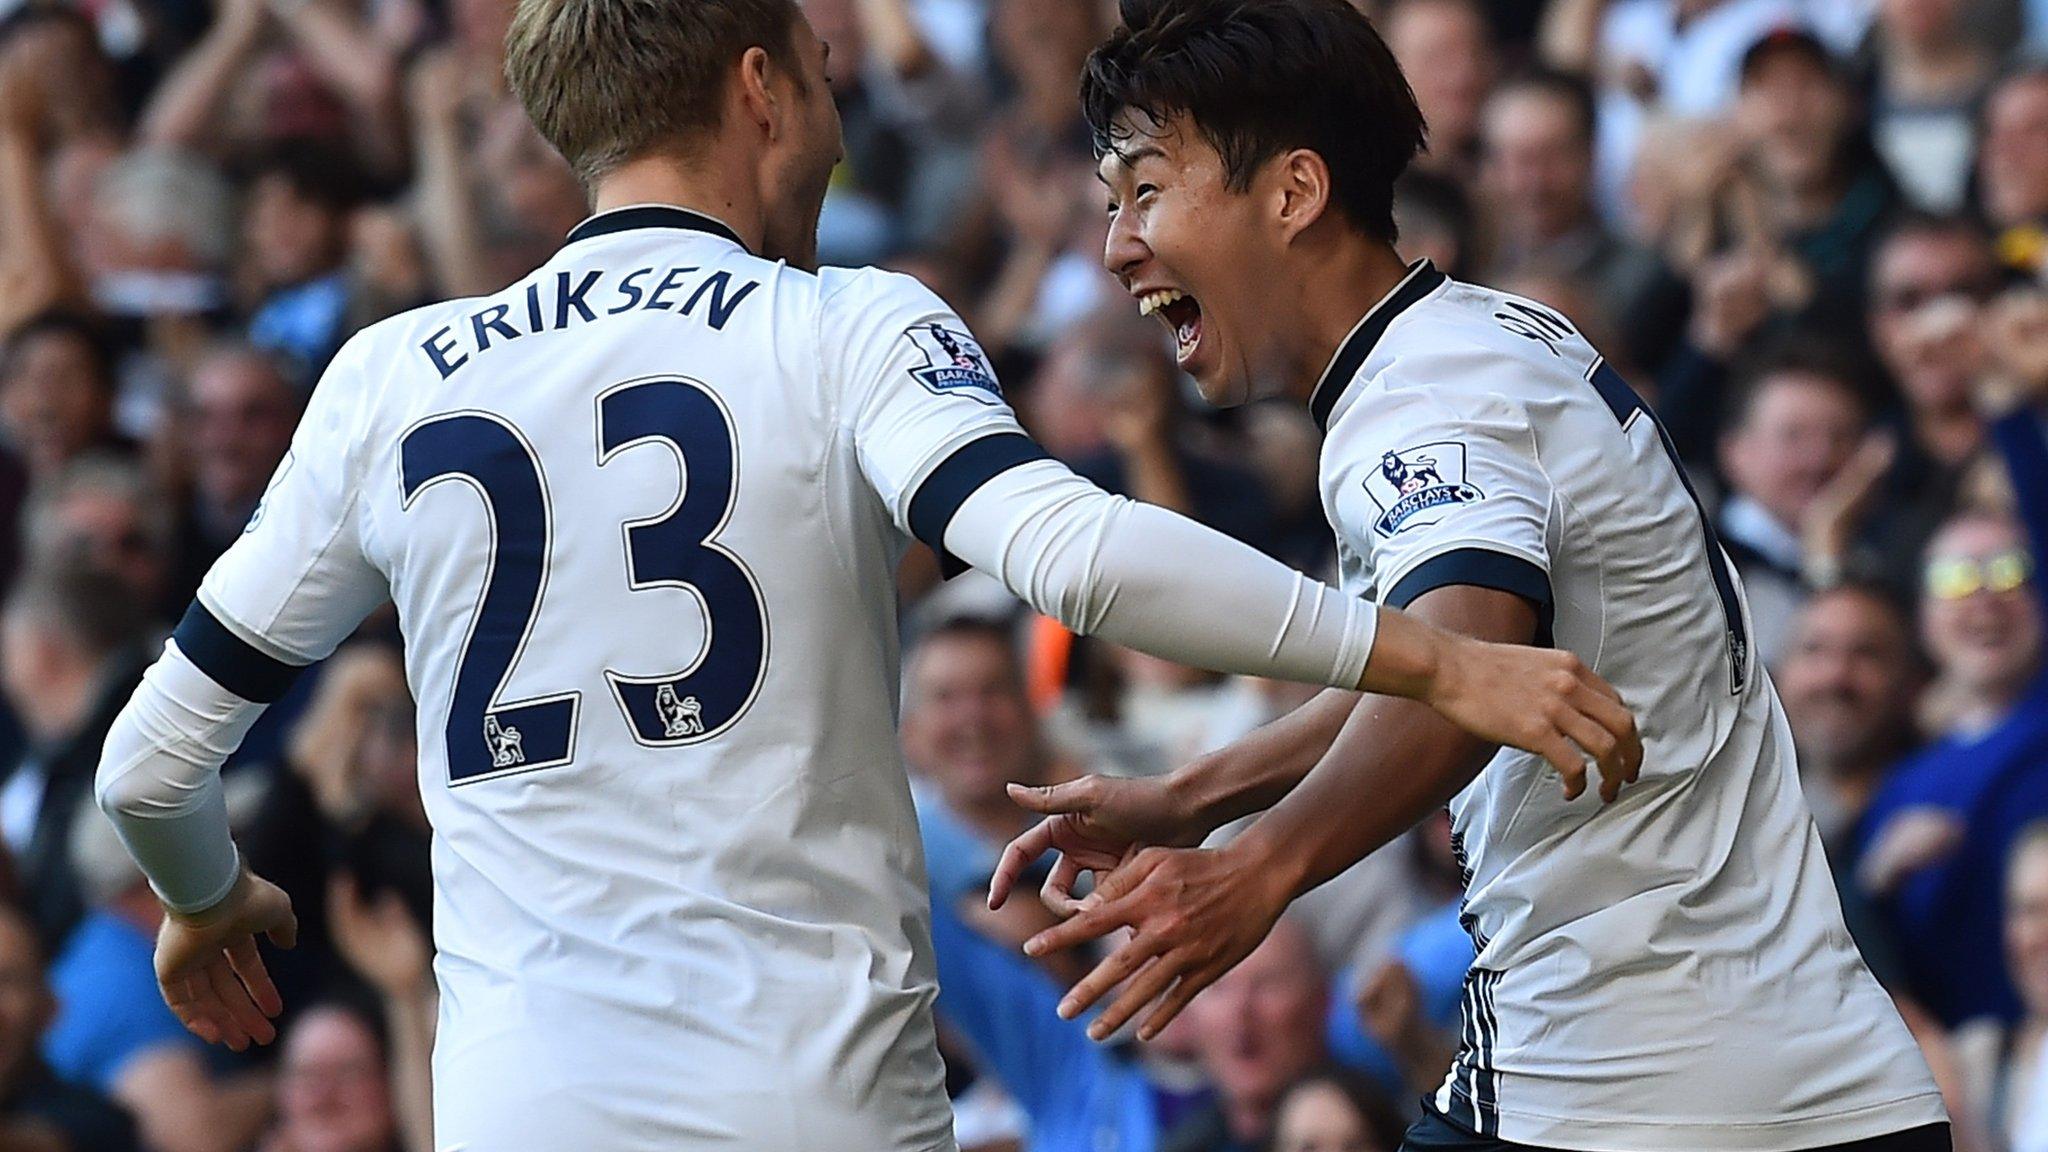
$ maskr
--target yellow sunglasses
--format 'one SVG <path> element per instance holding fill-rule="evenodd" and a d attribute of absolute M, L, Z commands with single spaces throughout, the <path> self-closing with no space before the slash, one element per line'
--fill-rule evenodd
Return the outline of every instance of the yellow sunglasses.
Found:
<path fill-rule="evenodd" d="M 1926 567 L 1924 585 L 1926 593 L 1937 600 L 1958 600 L 1982 591 L 2001 593 L 2013 591 L 2023 586 L 2032 575 L 2032 560 L 2025 551 L 2014 549 L 1981 559 L 1954 557 L 1931 561 Z"/>

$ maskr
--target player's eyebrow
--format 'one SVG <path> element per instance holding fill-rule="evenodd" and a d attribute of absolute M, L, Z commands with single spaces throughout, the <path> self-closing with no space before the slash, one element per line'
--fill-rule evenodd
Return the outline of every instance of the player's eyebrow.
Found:
<path fill-rule="evenodd" d="M 1130 149 L 1113 149 L 1106 154 L 1114 157 L 1118 165 L 1127 171 L 1134 168 L 1141 161 L 1150 158 L 1164 158 L 1165 154 L 1163 148 L 1150 144 L 1142 144 Z M 1106 185 L 1110 182 L 1099 167 L 1096 172 L 1097 179 Z"/>

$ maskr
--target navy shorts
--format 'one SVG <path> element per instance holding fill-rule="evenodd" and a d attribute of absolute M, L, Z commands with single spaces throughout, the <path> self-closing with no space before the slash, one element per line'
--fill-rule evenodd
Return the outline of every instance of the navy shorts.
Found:
<path fill-rule="evenodd" d="M 1410 1127 L 1401 1146 L 1401 1152 L 1547 1152 L 1530 1146 L 1510 1143 L 1476 1134 L 1432 1111 L 1425 1110 L 1423 1118 Z M 1953 1152 L 1948 1124 L 1934 1124 L 1860 1141 L 1812 1149 L 1807 1152 Z"/>

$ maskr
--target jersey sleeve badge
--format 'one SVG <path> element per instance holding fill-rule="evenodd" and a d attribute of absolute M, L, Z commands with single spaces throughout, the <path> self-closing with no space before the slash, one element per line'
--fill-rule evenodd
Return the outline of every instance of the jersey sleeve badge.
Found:
<path fill-rule="evenodd" d="M 1384 453 L 1377 470 L 1366 477 L 1364 486 L 1382 512 L 1374 526 L 1381 535 L 1390 536 L 1407 528 L 1437 523 L 1448 508 L 1481 500 L 1484 494 L 1466 481 L 1467 454 L 1464 444 L 1442 441 Z"/>
<path fill-rule="evenodd" d="M 993 405 L 1004 403 L 1004 398 L 993 369 L 978 342 L 966 332 L 936 323 L 926 323 L 909 328 L 904 335 L 924 358 L 924 365 L 910 369 L 912 375 L 927 389 L 937 394 L 964 394 L 983 403 Z"/>

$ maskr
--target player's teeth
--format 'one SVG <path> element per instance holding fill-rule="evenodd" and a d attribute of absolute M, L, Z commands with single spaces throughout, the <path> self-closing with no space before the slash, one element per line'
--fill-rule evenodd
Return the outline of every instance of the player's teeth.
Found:
<path fill-rule="evenodd" d="M 1183 298 L 1185 294 L 1172 289 L 1164 289 L 1147 294 L 1140 299 L 1141 316 L 1148 317 L 1163 308 Z"/>

